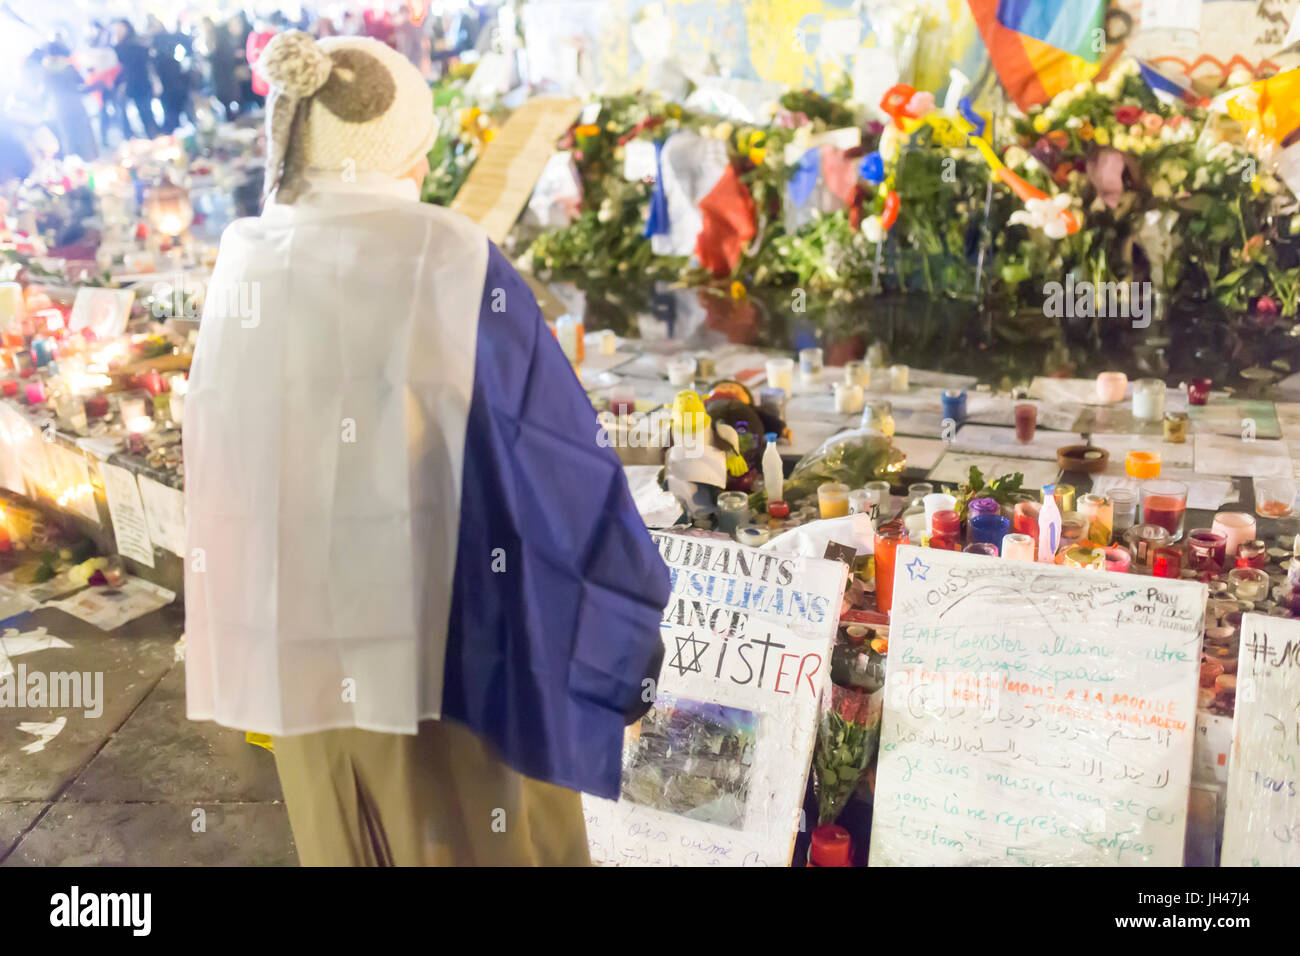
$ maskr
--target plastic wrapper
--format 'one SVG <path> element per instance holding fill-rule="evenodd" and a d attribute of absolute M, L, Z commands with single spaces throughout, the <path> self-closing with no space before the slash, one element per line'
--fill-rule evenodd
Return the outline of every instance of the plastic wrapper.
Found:
<path fill-rule="evenodd" d="M 880 733 L 883 694 L 880 690 L 873 693 L 864 688 L 828 684 L 824 690 L 813 766 L 820 825 L 834 822 L 850 798 L 876 752 Z"/>
<path fill-rule="evenodd" d="M 890 480 L 904 469 L 906 455 L 886 437 L 871 429 L 855 429 L 832 436 L 814 451 L 802 458 L 784 484 L 784 498 L 793 502 L 815 493 L 820 485 L 827 482 L 840 482 L 856 489 L 873 480 Z"/>

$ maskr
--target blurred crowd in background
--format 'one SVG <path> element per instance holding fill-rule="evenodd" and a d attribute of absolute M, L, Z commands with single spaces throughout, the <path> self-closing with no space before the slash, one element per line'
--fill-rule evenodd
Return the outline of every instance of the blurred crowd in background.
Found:
<path fill-rule="evenodd" d="M 287 30 L 305 30 L 318 37 L 341 35 L 374 37 L 397 49 L 434 81 L 461 59 L 472 59 L 491 47 L 496 26 L 495 8 L 488 4 L 449 4 L 446 10 L 431 9 L 416 19 L 406 5 L 349 9 L 335 16 L 313 14 L 302 7 L 295 18 L 278 11 L 263 16 L 237 12 L 226 19 L 184 14 L 169 23 L 150 13 L 137 23 L 125 18 L 92 21 L 82 37 L 56 33 L 34 47 L 20 64 L 0 64 L 0 68 L 22 70 L 22 84 L 6 92 L 0 108 L 0 181 L 25 178 L 36 155 L 79 156 L 88 161 L 125 139 L 173 133 L 185 123 L 196 125 L 204 118 L 234 120 L 258 110 L 268 90 L 255 69 L 257 58 L 273 36 Z M 0 13 L 34 31 L 34 26 L 6 3 Z"/>

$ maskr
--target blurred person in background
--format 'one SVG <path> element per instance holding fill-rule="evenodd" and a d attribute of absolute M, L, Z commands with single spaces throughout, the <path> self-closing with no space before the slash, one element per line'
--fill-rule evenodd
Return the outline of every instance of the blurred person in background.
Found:
<path fill-rule="evenodd" d="M 122 69 L 114 51 L 108 43 L 108 33 L 106 29 L 100 28 L 93 31 L 90 42 L 79 53 L 79 59 L 86 72 L 85 89 L 98 107 L 97 115 L 101 144 L 107 149 L 110 145 L 110 132 L 114 126 L 121 126 L 120 112 L 122 108 L 117 81 Z"/>
<path fill-rule="evenodd" d="M 83 104 L 85 85 L 80 74 L 72 64 L 67 46 L 61 40 L 57 39 L 32 54 L 39 62 L 42 88 L 48 104 L 53 107 L 54 119 L 62 156 L 76 155 L 86 160 L 94 159 L 98 152 L 93 129 Z"/>
<path fill-rule="evenodd" d="M 423 74 L 425 70 L 424 36 L 419 26 L 412 20 L 408 9 L 403 5 L 398 11 L 394 25 L 394 47 Z"/>
<path fill-rule="evenodd" d="M 160 133 L 153 112 L 153 84 L 150 51 L 140 41 L 132 24 L 123 17 L 113 21 L 111 25 L 113 47 L 121 68 L 116 82 L 123 98 L 121 113 L 123 135 L 130 139 L 134 134 L 129 121 L 127 102 L 134 104 L 141 124 L 141 135 L 151 139 Z"/>
<path fill-rule="evenodd" d="M 189 102 L 191 80 L 186 64 L 192 47 L 190 38 L 179 31 L 169 31 L 159 18 L 151 14 L 147 17 L 146 30 L 152 54 L 154 68 L 161 88 L 159 100 L 163 113 L 162 132 L 170 134 L 176 130 L 183 114 L 190 113 Z"/>
<path fill-rule="evenodd" d="M 253 78 L 251 66 L 248 61 L 247 51 L 249 38 L 253 31 L 252 27 L 243 13 L 239 11 L 226 23 L 226 29 L 233 47 L 235 60 L 234 72 L 237 89 L 237 100 L 241 114 L 260 104 L 261 100 L 253 89 Z"/>
<path fill-rule="evenodd" d="M 219 101 L 224 118 L 231 121 L 236 114 L 239 91 L 235 73 L 236 57 L 233 42 L 228 30 L 208 17 L 204 17 L 199 26 L 196 48 L 205 73 L 205 93 Z"/>

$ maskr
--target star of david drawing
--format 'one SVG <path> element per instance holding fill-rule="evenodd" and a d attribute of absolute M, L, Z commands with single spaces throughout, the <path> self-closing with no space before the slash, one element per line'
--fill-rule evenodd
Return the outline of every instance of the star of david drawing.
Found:
<path fill-rule="evenodd" d="M 676 643 L 676 652 L 668 665 L 677 669 L 680 676 L 688 672 L 702 673 L 701 660 L 709 646 L 708 642 L 697 640 L 692 633 L 684 637 L 679 635 L 675 637 Z M 692 656 L 689 663 L 685 663 L 684 651 L 688 651 Z"/>
<path fill-rule="evenodd" d="M 905 566 L 909 573 L 910 580 L 926 580 L 926 576 L 930 567 L 921 561 L 920 557 L 916 557 Z"/>

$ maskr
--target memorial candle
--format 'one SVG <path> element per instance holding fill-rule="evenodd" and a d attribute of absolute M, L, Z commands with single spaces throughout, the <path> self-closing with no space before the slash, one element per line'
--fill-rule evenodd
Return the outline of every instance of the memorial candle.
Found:
<path fill-rule="evenodd" d="M 1177 541 L 1182 538 L 1188 491 L 1187 485 L 1179 482 L 1164 480 L 1152 480 L 1144 483 L 1141 492 L 1142 521 L 1147 525 L 1158 525 L 1170 532 L 1171 540 Z M 1254 537 L 1252 520 L 1252 534 L 1246 540 Z"/>
<path fill-rule="evenodd" d="M 876 531 L 874 538 L 875 575 L 877 608 L 883 613 L 888 614 L 892 608 L 892 597 L 894 578 L 896 553 L 898 545 L 909 543 L 909 537 L 901 522 L 895 520 L 883 523 Z"/>
<path fill-rule="evenodd" d="M 1036 546 L 1033 538 L 1026 534 L 1013 532 L 1005 535 L 1001 544 L 1001 557 L 1012 560 L 1035 561 Z"/>
<path fill-rule="evenodd" d="M 44 384 L 39 380 L 35 380 L 27 383 L 26 388 L 26 396 L 29 403 L 33 405 L 41 404 L 46 401 L 46 394 Z"/>
<path fill-rule="evenodd" d="M 1128 380 L 1126 374 L 1121 372 L 1103 372 L 1098 375 L 1096 382 L 1096 393 L 1098 402 L 1102 404 L 1113 404 L 1122 401 L 1125 397 L 1128 385 Z"/>
<path fill-rule="evenodd" d="M 0 388 L 3 392 L 3 397 L 13 397 L 17 396 L 19 389 L 19 383 L 15 380 L 8 379 L 0 383 Z"/>
<path fill-rule="evenodd" d="M 1220 512 L 1214 516 L 1212 530 L 1224 536 L 1226 543 L 1225 556 L 1234 558 L 1241 543 L 1257 539 L 1255 517 L 1245 512 Z"/>

